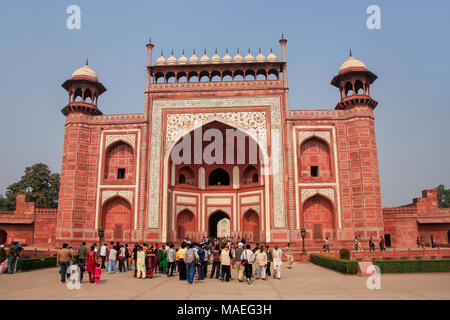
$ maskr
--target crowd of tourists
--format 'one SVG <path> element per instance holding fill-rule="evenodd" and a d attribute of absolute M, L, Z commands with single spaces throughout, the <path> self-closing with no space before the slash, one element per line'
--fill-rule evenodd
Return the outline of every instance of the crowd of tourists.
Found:
<path fill-rule="evenodd" d="M 77 266 L 82 282 L 84 272 L 88 273 L 90 283 L 99 283 L 102 270 L 106 270 L 108 274 L 124 272 L 130 272 L 135 279 L 152 279 L 156 273 L 162 274 L 168 277 L 173 277 L 174 273 L 178 273 L 179 280 L 192 284 L 210 278 L 228 282 L 235 279 L 250 284 L 256 279 L 266 280 L 267 276 L 271 276 L 275 279 L 281 279 L 282 255 L 286 255 L 288 268 L 292 268 L 294 259 L 290 243 L 283 251 L 277 245 L 273 248 L 257 243 L 253 246 L 247 243 L 245 239 L 219 238 L 204 237 L 200 242 L 194 242 L 187 238 L 177 247 L 172 243 L 158 244 L 136 243 L 133 248 L 129 248 L 127 244 L 116 242 L 105 243 L 99 247 L 95 244 L 87 248 L 84 241 L 76 252 L 65 243 L 58 253 L 57 258 L 62 284 L 68 279 L 73 269 L 76 254 L 78 254 L 78 261 Z"/>

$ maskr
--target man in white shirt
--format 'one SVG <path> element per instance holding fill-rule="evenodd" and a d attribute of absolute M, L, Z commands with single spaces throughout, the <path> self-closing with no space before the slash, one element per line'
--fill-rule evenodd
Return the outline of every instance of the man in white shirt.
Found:
<path fill-rule="evenodd" d="M 266 252 L 264 250 L 264 246 L 261 246 L 259 250 L 255 253 L 256 276 L 257 279 L 261 278 L 265 281 L 267 263 L 268 261 Z"/>
<path fill-rule="evenodd" d="M 246 248 L 242 253 L 241 256 L 241 265 L 244 265 L 244 270 L 245 274 L 248 284 L 251 284 L 252 270 L 252 264 L 254 260 L 254 254 L 252 250 L 250 250 L 250 245 L 248 244 L 247 243 Z"/>
<path fill-rule="evenodd" d="M 275 246 L 275 248 L 272 253 L 273 262 L 274 266 L 273 272 L 273 276 L 274 280 L 275 278 L 279 279 L 281 278 L 281 274 L 282 256 L 282 250 L 277 247 L 279 246 Z"/>
<path fill-rule="evenodd" d="M 107 268 L 105 266 L 105 262 L 107 254 L 107 245 L 105 242 L 103 246 L 101 246 L 100 250 L 101 264 L 101 268 L 103 269 Z"/>

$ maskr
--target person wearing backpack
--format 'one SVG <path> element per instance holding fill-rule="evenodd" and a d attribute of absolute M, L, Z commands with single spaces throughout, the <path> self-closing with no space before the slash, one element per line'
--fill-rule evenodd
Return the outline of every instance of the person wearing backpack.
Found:
<path fill-rule="evenodd" d="M 186 245 L 186 250 L 185 257 L 184 261 L 186 266 L 186 274 L 188 283 L 193 284 L 194 284 L 195 272 L 195 270 L 196 264 L 199 258 L 198 255 L 193 249 L 189 243 L 187 244 Z"/>

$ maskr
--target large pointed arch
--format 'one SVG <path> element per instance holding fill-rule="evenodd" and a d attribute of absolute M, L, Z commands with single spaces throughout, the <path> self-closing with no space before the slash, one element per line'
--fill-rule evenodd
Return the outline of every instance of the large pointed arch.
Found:
<path fill-rule="evenodd" d="M 167 240 L 164 235 L 173 234 L 176 228 L 175 223 L 175 212 L 172 206 L 169 213 L 169 208 L 168 201 L 170 200 L 168 190 L 171 179 L 170 175 L 172 170 L 171 154 L 174 147 L 188 135 L 193 134 L 196 129 L 213 127 L 217 125 L 236 130 L 236 132 L 244 134 L 246 138 L 246 143 L 251 140 L 256 147 L 256 152 L 258 153 L 257 162 L 255 165 L 258 169 L 269 162 L 265 146 L 256 140 L 251 135 L 240 129 L 226 123 L 226 121 L 219 121 L 215 119 L 209 119 L 201 125 L 195 124 L 190 131 L 184 131 L 183 134 L 179 134 L 175 142 L 168 142 L 171 148 L 165 147 L 166 152 L 164 156 L 164 167 L 162 185 L 163 190 L 162 203 L 161 226 L 163 231 L 163 241 Z M 260 219 L 266 219 L 265 223 L 260 224 L 270 226 L 270 216 L 266 210 L 270 210 L 269 183 L 269 175 L 263 175 L 258 179 L 262 182 L 260 184 L 264 189 L 264 194 L 268 196 L 261 197 L 265 202 Z M 203 216 L 198 216 L 198 222 L 199 232 L 207 233 L 207 218 Z M 238 232 L 238 219 L 236 210 L 230 220 L 232 223 L 231 229 Z M 232 188 L 233 184 L 231 180 L 232 164 L 228 171 L 230 180 L 229 187 Z M 216 168 L 206 168 L 206 177 L 209 177 L 209 173 Z M 269 239 L 270 235 L 266 229 L 266 238 Z M 226 162 L 226 156 L 224 153 L 224 162 Z M 237 157 L 237 151 L 233 156 Z M 190 142 L 194 143 L 193 137 Z M 234 137 L 236 143 L 238 138 Z M 204 167 L 203 163 L 198 165 Z M 224 135 L 224 142 L 227 136 Z M 193 157 L 193 151 L 190 156 Z"/>
<path fill-rule="evenodd" d="M 317 193 L 305 200 L 302 206 L 302 225 L 307 231 L 307 238 L 317 241 L 322 241 L 327 237 L 331 240 L 336 237 L 336 226 L 337 224 L 335 210 L 334 206 L 330 199 L 322 195 Z"/>
<path fill-rule="evenodd" d="M 103 202 L 100 219 L 100 226 L 102 226 L 105 232 L 105 240 L 110 241 L 117 241 L 132 240 L 126 235 L 130 233 L 133 227 L 133 214 L 132 205 L 128 199 L 120 195 L 116 195 Z"/>

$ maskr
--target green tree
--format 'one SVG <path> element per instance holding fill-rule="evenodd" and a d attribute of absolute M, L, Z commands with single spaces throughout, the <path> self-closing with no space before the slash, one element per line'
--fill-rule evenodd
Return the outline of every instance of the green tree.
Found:
<path fill-rule="evenodd" d="M 8 210 L 6 202 L 6 200 L 2 194 L 0 194 L 0 211 L 6 211 Z"/>
<path fill-rule="evenodd" d="M 58 200 L 60 180 L 60 175 L 57 173 L 52 173 L 46 164 L 38 163 L 26 168 L 24 176 L 21 177 L 21 180 L 8 186 L 6 193 L 6 197 L 5 201 L 7 210 L 15 210 L 15 201 L 17 193 L 24 193 L 29 196 L 38 208 L 57 208 L 58 204 Z"/>
<path fill-rule="evenodd" d="M 438 204 L 440 208 L 450 208 L 450 189 L 445 189 L 445 186 L 443 185 L 439 185 L 437 188 L 437 194 L 438 192 L 437 198 L 438 196 Z"/>

